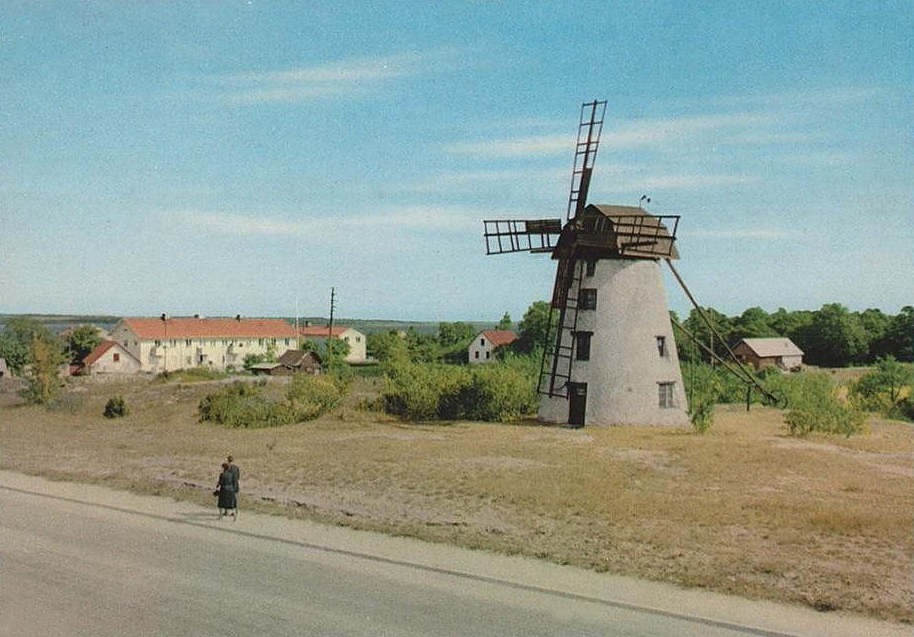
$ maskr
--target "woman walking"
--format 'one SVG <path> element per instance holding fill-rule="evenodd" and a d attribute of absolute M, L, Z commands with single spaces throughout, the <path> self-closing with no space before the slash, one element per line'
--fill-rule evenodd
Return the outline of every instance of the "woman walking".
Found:
<path fill-rule="evenodd" d="M 222 472 L 219 477 L 217 485 L 218 507 L 220 510 L 220 518 L 231 513 L 233 519 L 236 519 L 237 511 L 236 495 L 238 491 L 238 483 L 234 471 L 231 470 L 227 462 L 222 464 Z"/>

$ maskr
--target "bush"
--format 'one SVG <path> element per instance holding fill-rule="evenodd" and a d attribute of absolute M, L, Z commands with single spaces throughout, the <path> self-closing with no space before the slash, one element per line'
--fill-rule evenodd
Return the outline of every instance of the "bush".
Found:
<path fill-rule="evenodd" d="M 793 377 L 783 385 L 791 410 L 783 417 L 791 435 L 804 436 L 811 432 L 839 433 L 848 436 L 863 430 L 865 422 L 865 414 L 846 402 L 837 398 L 836 393 L 837 388 L 826 374 L 804 374 Z"/>
<path fill-rule="evenodd" d="M 286 397 L 297 411 L 299 418 L 303 420 L 315 418 L 337 407 L 341 402 L 345 394 L 346 387 L 342 381 L 326 375 L 317 375 L 295 374 L 286 392 Z"/>
<path fill-rule="evenodd" d="M 295 375 L 286 391 L 285 399 L 265 395 L 266 378 L 254 383 L 236 382 L 202 398 L 199 407 L 200 419 L 232 427 L 249 428 L 261 428 L 287 425 L 313 419 L 336 407 L 345 395 L 345 386 L 331 377 L 321 376 Z"/>
<path fill-rule="evenodd" d="M 192 368 L 172 370 L 159 373 L 155 378 L 156 381 L 161 382 L 177 381 L 184 382 L 198 382 L 216 380 L 221 380 L 229 377 L 231 373 L 216 370 L 205 366 L 192 367 Z"/>
<path fill-rule="evenodd" d="M 201 401 L 199 407 L 201 421 L 209 421 L 232 427 L 249 428 L 258 428 L 287 425 L 297 421 L 296 414 L 290 405 L 282 401 L 264 396 L 261 387 L 237 381 L 215 393 L 205 396 Z"/>
<path fill-rule="evenodd" d="M 714 406 L 721 401 L 722 385 L 718 375 L 710 365 L 696 365 L 697 369 L 692 369 L 689 377 L 687 389 L 688 393 L 689 416 L 694 429 L 699 434 L 705 433 L 713 423 L 713 414 Z"/>
<path fill-rule="evenodd" d="M 410 420 L 453 420 L 462 419 L 492 421 L 507 421 L 533 413 L 537 405 L 534 373 L 532 378 L 525 360 L 509 360 L 509 361 L 469 367 L 399 361 L 389 366 L 381 399 L 385 412 Z"/>
<path fill-rule="evenodd" d="M 125 416 L 130 412 L 125 399 L 121 396 L 110 397 L 107 402 L 103 413 L 104 417 L 111 419 Z"/>

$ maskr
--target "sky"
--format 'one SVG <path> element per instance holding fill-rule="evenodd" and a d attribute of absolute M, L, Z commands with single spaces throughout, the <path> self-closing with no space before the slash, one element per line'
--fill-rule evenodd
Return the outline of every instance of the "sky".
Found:
<path fill-rule="evenodd" d="M 498 321 L 506 311 L 518 321 L 532 301 L 550 297 L 556 264 L 546 254 L 485 255 L 482 219 L 565 218 L 581 103 L 607 99 L 606 118 L 588 201 L 636 206 L 645 194 L 651 214 L 680 215 L 677 268 L 700 304 L 734 316 L 749 307 L 811 309 L 836 301 L 856 311 L 872 307 L 894 314 L 914 299 L 914 2 L 646 2 L 499 0 L 375 1 L 39 2 L 7 0 L 0 5 L 0 313 L 97 313 L 118 315 L 327 316 L 334 287 L 337 316 L 428 321 Z M 670 308 L 687 313 L 689 301 L 666 273 Z"/>

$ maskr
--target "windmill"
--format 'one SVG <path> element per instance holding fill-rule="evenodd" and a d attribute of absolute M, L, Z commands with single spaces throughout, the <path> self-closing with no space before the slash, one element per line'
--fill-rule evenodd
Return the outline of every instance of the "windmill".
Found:
<path fill-rule="evenodd" d="M 587 196 L 604 120 L 606 101 L 596 101 L 582 104 L 566 219 L 484 221 L 487 255 L 517 252 L 550 253 L 557 265 L 551 304 L 556 319 L 550 322 L 550 341 L 544 349 L 538 388 L 540 395 L 539 419 L 581 427 L 585 422 L 597 424 L 688 424 L 687 404 L 658 261 L 678 258 L 675 242 L 679 216 L 649 214 L 639 206 L 587 204 Z"/>
<path fill-rule="evenodd" d="M 540 420 L 582 427 L 587 421 L 596 424 L 623 424 L 677 425 L 688 423 L 687 406 L 672 328 L 674 326 L 745 384 L 747 410 L 755 388 L 769 404 L 787 405 L 783 399 L 771 394 L 736 357 L 685 284 L 671 260 L 680 258 L 675 245 L 679 215 L 651 215 L 640 205 L 651 200 L 643 195 L 638 206 L 587 204 L 587 196 L 605 116 L 606 100 L 582 103 L 566 219 L 484 220 L 487 255 L 518 252 L 549 253 L 557 262 L 549 325 L 539 374 Z M 671 317 L 666 303 L 659 262 L 664 260 L 697 312 L 730 356 L 728 362 Z"/>

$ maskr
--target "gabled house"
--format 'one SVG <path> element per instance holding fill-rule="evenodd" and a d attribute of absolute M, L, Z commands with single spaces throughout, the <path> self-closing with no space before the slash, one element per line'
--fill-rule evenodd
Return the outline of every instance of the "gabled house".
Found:
<path fill-rule="evenodd" d="M 132 317 L 121 319 L 111 331 L 110 339 L 123 347 L 140 361 L 141 371 L 155 373 L 199 366 L 209 367 L 218 370 L 242 370 L 245 355 L 252 354 L 262 355 L 272 352 L 278 355 L 297 346 L 296 329 L 284 319 L 257 318 L 164 317 Z"/>
<path fill-rule="evenodd" d="M 79 373 L 86 375 L 109 374 L 135 374 L 141 372 L 141 363 L 126 347 L 114 341 L 107 340 L 102 342 L 83 358 Z"/>
<path fill-rule="evenodd" d="M 757 369 L 770 366 L 774 366 L 786 371 L 799 369 L 802 365 L 803 352 L 787 337 L 775 337 L 771 338 L 744 338 L 733 348 L 733 352 L 740 361 L 752 365 Z"/>
<path fill-rule="evenodd" d="M 283 355 L 279 357 L 278 362 L 291 372 L 296 373 L 320 374 L 322 369 L 322 364 L 320 356 L 315 352 L 297 349 L 294 349 L 286 351 Z"/>
<path fill-rule="evenodd" d="M 299 327 L 299 333 L 302 338 L 314 341 L 319 344 L 324 345 L 328 338 L 338 339 L 349 344 L 349 352 L 345 358 L 346 363 L 360 363 L 366 361 L 366 338 L 364 334 L 351 327 L 339 325 L 335 325 L 331 328 L 326 325 L 322 326 L 306 325 Z"/>
<path fill-rule="evenodd" d="M 322 370 L 320 357 L 314 352 L 305 350 L 292 349 L 287 351 L 276 361 L 256 364 L 249 367 L 250 371 L 255 374 L 278 375 L 290 375 L 296 373 L 303 373 L 315 375 L 320 374 Z"/>
<path fill-rule="evenodd" d="M 497 347 L 510 344 L 518 338 L 516 334 L 511 330 L 493 330 L 484 330 L 476 334 L 468 347 L 468 360 L 470 364 L 486 363 L 492 360 L 492 354 Z"/>

